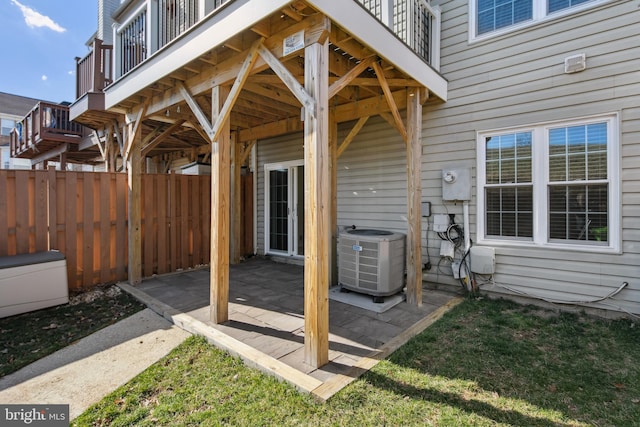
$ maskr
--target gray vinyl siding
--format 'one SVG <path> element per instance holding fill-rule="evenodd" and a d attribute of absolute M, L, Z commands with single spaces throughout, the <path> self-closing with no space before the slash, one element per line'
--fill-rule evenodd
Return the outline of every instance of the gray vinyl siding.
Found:
<path fill-rule="evenodd" d="M 520 294 L 556 300 L 583 301 L 595 299 L 613 292 L 626 280 L 630 285 L 615 297 L 587 307 L 640 313 L 640 168 L 640 27 L 637 23 L 637 2 L 618 1 L 535 25 L 497 37 L 470 44 L 468 40 L 467 0 L 442 1 L 442 34 L 441 71 L 449 83 L 448 103 L 425 106 L 423 122 L 423 199 L 437 199 L 441 193 L 440 169 L 448 163 L 471 168 L 475 178 L 476 136 L 478 131 L 540 123 L 607 113 L 619 113 L 621 165 L 621 213 L 611 212 L 622 217 L 622 254 L 588 253 L 547 248 L 497 247 L 495 282 L 502 286 L 486 286 L 487 290 L 500 294 Z M 564 74 L 564 58 L 578 53 L 587 53 L 587 70 L 574 74 Z M 476 190 L 474 178 L 473 198 L 470 209 L 472 238 L 476 240 Z M 461 206 L 436 201 L 432 211 L 461 212 Z M 447 278 L 433 272 L 427 275 L 428 280 L 451 283 Z"/>
<path fill-rule="evenodd" d="M 407 228 L 406 218 L 407 208 L 406 148 L 401 136 L 385 121 L 377 117 L 371 119 L 340 157 L 338 161 L 338 226 L 342 227 L 354 225 L 359 228 L 376 228 L 405 233 Z M 348 125 L 345 133 L 341 131 L 339 139 L 341 141 L 349 130 Z"/>
<path fill-rule="evenodd" d="M 479 131 L 614 113 L 619 115 L 621 208 L 614 215 L 620 215 L 622 231 L 622 254 L 580 252 L 539 247 L 496 246 L 496 285 L 484 285 L 482 289 L 496 295 L 582 302 L 602 297 L 616 290 L 626 280 L 630 285 L 616 296 L 601 302 L 579 304 L 587 308 L 640 313 L 640 159 L 640 27 L 637 23 L 637 4 L 631 1 L 614 2 L 479 42 L 468 43 L 467 0 L 442 1 L 442 35 L 441 72 L 449 82 L 448 102 L 430 103 L 424 106 L 422 137 L 422 200 L 432 202 L 432 213 L 454 214 L 457 223 L 462 224 L 463 203 L 442 202 L 442 170 L 453 167 L 472 169 L 472 199 L 470 203 L 470 236 L 477 242 L 476 227 L 478 216 L 476 201 L 476 136 Z M 406 147 L 397 133 L 384 119 L 371 118 L 338 161 L 338 225 L 386 229 L 406 233 Z M 303 159 L 302 133 L 258 143 L 258 253 L 264 251 L 264 163 Z M 423 220 L 423 261 L 429 256 L 433 268 L 422 277 L 428 282 L 459 286 L 452 276 L 448 262 L 440 262 L 440 240 L 432 228 L 433 216 Z M 564 74 L 564 57 L 585 52 L 587 57 L 587 70 L 574 74 Z M 351 124 L 344 124 L 339 131 L 339 142 L 349 133 Z"/>
<path fill-rule="evenodd" d="M 354 225 L 359 228 L 377 228 L 406 233 L 406 205 L 407 195 L 405 146 L 400 136 L 386 121 L 377 117 L 371 119 L 340 157 L 337 164 L 338 194 L 338 218 L 337 225 L 340 229 Z M 265 183 L 264 168 L 265 164 L 303 159 L 302 133 L 258 142 L 257 150 L 258 166 L 257 207 L 258 253 L 264 254 L 265 228 L 264 221 Z M 345 138 L 353 123 L 340 126 L 339 137 L 340 142 Z"/>

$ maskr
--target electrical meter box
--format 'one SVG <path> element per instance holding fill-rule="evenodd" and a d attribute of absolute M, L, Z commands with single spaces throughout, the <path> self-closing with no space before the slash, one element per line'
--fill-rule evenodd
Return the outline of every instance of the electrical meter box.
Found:
<path fill-rule="evenodd" d="M 442 199 L 446 201 L 471 201 L 471 189 L 472 185 L 471 180 L 471 169 L 467 168 L 451 168 L 442 170 Z"/>

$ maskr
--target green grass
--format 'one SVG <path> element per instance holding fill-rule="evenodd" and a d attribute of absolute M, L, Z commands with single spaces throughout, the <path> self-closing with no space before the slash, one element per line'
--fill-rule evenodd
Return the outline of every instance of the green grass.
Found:
<path fill-rule="evenodd" d="M 90 294 L 85 294 L 78 297 L 78 303 L 62 305 L 6 318 L 0 319 L 0 377 L 9 374 L 86 336 L 142 309 L 144 306 L 126 293 L 95 291 Z"/>
<path fill-rule="evenodd" d="M 366 426 L 399 425 L 476 426 L 631 426 L 640 424 L 640 326 L 628 321 L 607 321 L 567 314 L 557 314 L 501 301 L 478 300 L 465 302 L 324 404 L 314 403 L 311 397 L 297 392 L 292 387 L 244 366 L 241 362 L 208 345 L 204 339 L 192 337 L 159 362 L 88 410 L 73 422 L 77 426 L 217 426 L 221 425 L 244 426 Z"/>

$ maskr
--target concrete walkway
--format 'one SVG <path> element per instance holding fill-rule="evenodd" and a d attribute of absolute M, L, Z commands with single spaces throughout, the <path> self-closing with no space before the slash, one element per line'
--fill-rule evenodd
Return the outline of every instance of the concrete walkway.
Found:
<path fill-rule="evenodd" d="M 127 382 L 164 356 L 187 338 L 190 334 L 148 309 L 146 309 L 82 339 L 77 342 L 35 362 L 10 375 L 0 378 L 0 404 L 70 404 L 70 418 L 74 419 L 89 407 L 120 386 Z"/>

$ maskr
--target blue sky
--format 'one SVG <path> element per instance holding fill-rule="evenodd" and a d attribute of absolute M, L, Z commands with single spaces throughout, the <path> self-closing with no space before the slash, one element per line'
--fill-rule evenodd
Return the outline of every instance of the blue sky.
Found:
<path fill-rule="evenodd" d="M 0 92 L 7 93 L 55 102 L 70 101 L 75 100 L 75 57 L 82 57 L 88 52 L 85 43 L 97 29 L 97 0 L 0 0 L 0 44 L 3 50 L 0 71 Z"/>

